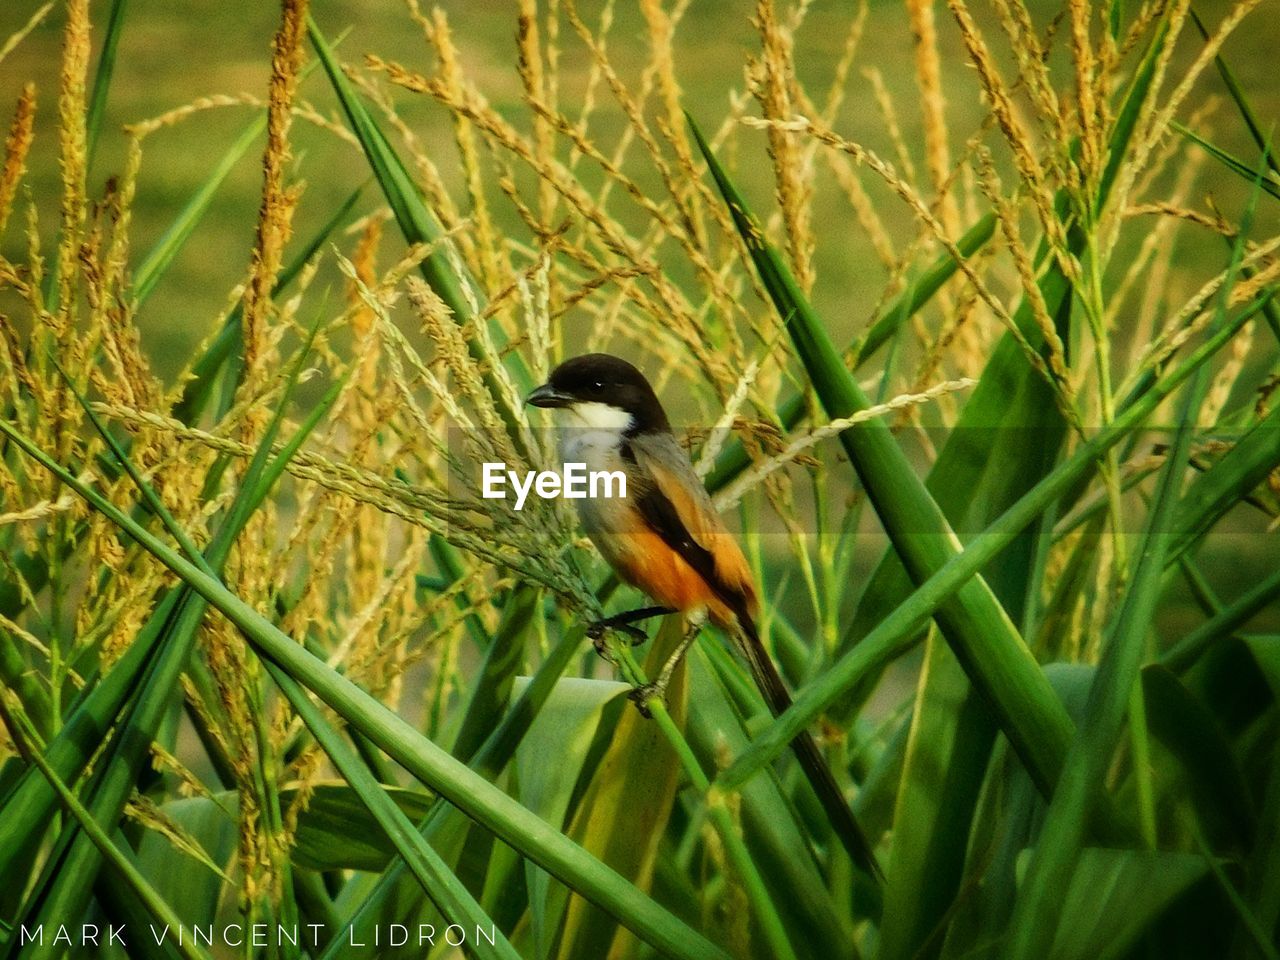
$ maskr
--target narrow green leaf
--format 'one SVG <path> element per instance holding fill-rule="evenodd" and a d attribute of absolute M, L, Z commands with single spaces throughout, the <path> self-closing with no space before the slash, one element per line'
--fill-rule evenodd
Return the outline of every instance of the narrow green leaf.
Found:
<path fill-rule="evenodd" d="M 507 713 L 467 764 L 486 780 L 496 780 L 517 749 L 585 639 L 583 628 L 579 627 L 567 632 L 540 665 L 533 677 Z M 362 943 L 371 942 L 371 936 L 363 936 L 378 920 L 387 904 L 393 901 L 399 902 L 404 871 L 403 861 L 399 861 L 386 871 L 367 895 L 353 896 L 349 901 L 345 887 L 338 908 L 350 904 L 346 921 Z M 436 848 L 443 851 L 457 849 L 471 826 L 471 821 L 445 802 L 439 802 L 419 828 Z M 319 960 L 335 960 L 339 953 L 338 947 L 332 943 Z"/>
<path fill-rule="evenodd" d="M 1108 30 L 1113 41 L 1119 39 L 1123 23 L 1124 15 L 1124 0 L 1111 0 L 1108 9 Z"/>
<path fill-rule="evenodd" d="M 602 712 L 609 702 L 627 693 L 631 688 L 620 682 L 565 677 L 557 685 L 516 753 L 517 798 L 529 809 L 553 825 L 564 825 L 583 764 L 595 737 Z M 541 870 L 525 865 L 531 922 L 538 957 L 549 956 L 561 923 L 564 896 L 553 906 L 553 881 Z M 556 757 L 556 763 L 547 763 L 547 757 Z"/>
<path fill-rule="evenodd" d="M 56 792 L 61 802 L 116 874 L 121 877 L 160 925 L 175 928 L 182 922 L 129 857 L 112 841 L 90 811 L 85 808 L 42 756 L 40 749 L 28 749 L 32 761 Z M 211 960 L 210 955 L 188 939 L 178 949 L 190 960 Z M 51 930 L 66 920 L 58 920 L 50 926 Z M 60 952 L 60 948 L 53 946 L 54 952 Z"/>
<path fill-rule="evenodd" d="M 1063 902 L 1063 925 L 1047 956 L 1051 960 L 1118 960 L 1129 955 L 1139 936 L 1208 870 L 1203 858 L 1188 854 L 1086 848 L 1082 853 L 1077 869 L 1059 895 Z"/>
<path fill-rule="evenodd" d="M 864 337 L 857 340 L 849 347 L 850 368 L 856 371 L 901 329 L 901 325 L 920 311 L 958 270 L 959 266 L 948 251 L 943 254 L 905 291 L 886 308 L 881 318 Z M 706 482 L 709 489 L 714 492 L 727 485 L 751 464 L 742 442 L 736 438 L 724 448 Z M 986 214 L 957 241 L 956 246 L 964 257 L 972 257 L 993 237 L 996 221 L 994 214 Z M 806 411 L 804 395 L 794 395 L 779 405 L 778 420 L 790 431 L 803 421 Z"/>
<path fill-rule="evenodd" d="M 1280 703 L 1280 637 L 1269 635 L 1246 638 L 1246 645 L 1270 687 L 1274 698 Z"/>
<path fill-rule="evenodd" d="M 935 635 L 927 642 L 894 817 L 892 853 L 887 872 L 884 913 L 881 921 L 879 960 L 909 960 L 936 956 L 943 945 L 939 935 L 962 881 L 972 818 L 997 731 L 987 710 L 975 695 L 947 646 Z"/>
<path fill-rule="evenodd" d="M 1280 199 L 1280 184 L 1265 168 L 1255 169 L 1175 120 L 1170 125 L 1185 137 L 1199 146 L 1233 172 L 1252 184 L 1258 183 L 1262 190 L 1276 199 Z"/>
<path fill-rule="evenodd" d="M 412 244 L 429 243 L 439 240 L 443 232 L 437 220 L 427 207 L 407 170 L 365 107 L 338 63 L 331 48 L 313 20 L 308 19 L 308 35 L 352 128 L 364 151 L 365 155 L 407 241 Z M 471 311 L 460 282 L 442 251 L 437 250 L 423 262 L 422 271 L 425 279 L 460 321 L 470 318 Z"/>
<path fill-rule="evenodd" d="M 524 661 L 524 638 L 541 598 L 541 591 L 526 584 L 515 589 L 503 609 L 502 619 L 493 637 L 476 679 L 453 750 L 453 755 L 464 761 L 469 760 L 505 712 L 515 677 Z"/>
<path fill-rule="evenodd" d="M 838 904 L 822 875 L 822 863 L 814 846 L 828 831 L 824 815 L 818 811 L 809 827 L 777 776 L 756 777 L 741 790 L 738 800 L 744 838 L 799 952 L 818 960 L 828 960 L 830 943 L 851 943 L 854 917 L 843 900 Z M 703 644 L 692 649 L 687 660 L 691 687 L 698 695 L 690 697 L 686 735 L 700 762 L 708 769 L 714 768 L 725 754 L 734 755 L 747 746 L 753 718 L 767 715 L 767 708 L 737 660 L 721 645 Z M 754 701 L 750 711 L 738 711 L 738 697 L 728 686 L 738 678 Z M 862 904 L 854 904 L 861 914 L 878 915 L 879 901 L 862 910 Z M 794 896 L 796 890 L 807 891 L 803 897 Z M 867 882 L 868 890 L 879 892 L 875 886 Z M 859 821 L 865 828 L 868 822 L 859 815 Z M 873 843 L 877 833 L 867 833 Z"/>
<path fill-rule="evenodd" d="M 1204 832 L 1220 845 L 1236 845 L 1241 849 L 1251 848 L 1256 819 L 1247 784 L 1224 732 L 1209 709 L 1188 690 L 1168 668 L 1158 664 L 1150 664 L 1142 668 L 1141 681 L 1150 731 L 1180 762 L 1186 774 L 1185 782 Z"/>
<path fill-rule="evenodd" d="M 6 636 L 0 643 L 0 685 L 17 696 L 42 738 L 48 737 L 53 729 L 53 709 L 48 690 L 42 685 L 32 670 L 31 665 L 18 644 L 10 637 Z M 18 612 L 16 606 L 11 610 L 5 610 L 6 605 L 0 604 L 0 608 L 11 617 Z M 0 803 L 6 795 L 6 791 L 0 788 Z M 15 598 L 21 594 L 15 584 L 13 591 Z"/>
<path fill-rule="evenodd" d="M 1241 115 L 1259 151 L 1263 152 L 1267 163 L 1275 173 L 1280 174 L 1280 166 L 1274 156 L 1268 149 L 1268 138 L 1248 101 L 1247 96 L 1222 56 L 1218 53 L 1214 59 L 1215 65 Z M 1203 40 L 1207 43 L 1210 37 L 1198 13 L 1189 7 L 1188 12 Z"/>
<path fill-rule="evenodd" d="M 113 0 L 108 16 L 106 28 L 93 81 L 86 117 L 86 136 L 88 161 L 91 168 L 94 159 L 106 109 L 106 102 L 114 70 L 127 0 Z"/>
<path fill-rule="evenodd" d="M 1094 205 L 1095 218 L 1101 212 L 1110 196 L 1110 192 L 1121 167 L 1127 157 L 1131 140 L 1152 89 L 1163 49 L 1169 33 L 1169 18 L 1162 18 L 1135 72 L 1116 117 L 1108 145 L 1107 161 L 1099 181 L 1099 192 Z"/>
<path fill-rule="evenodd" d="M 670 818 L 682 765 L 658 724 L 642 717 L 637 710 L 626 710 L 617 723 L 605 753 L 597 765 L 588 790 L 574 814 L 570 837 L 644 891 L 649 887 L 658 846 Z M 612 946 L 618 933 L 616 919 L 579 898 L 570 898 L 567 907 L 556 901 L 545 932 L 554 932 L 560 937 L 556 951 L 544 955 L 564 960 L 591 960 L 623 949 Z M 684 633 L 680 617 L 667 617 L 649 649 L 644 667 L 646 675 L 655 676 Z M 687 668 L 680 668 L 674 675 L 665 695 L 672 720 L 679 728 L 684 725 L 688 696 Z M 538 888 L 531 883 L 531 894 Z"/>
<path fill-rule="evenodd" d="M 996 711 L 1001 727 L 1046 793 L 1055 781 L 1071 736 L 1071 724 L 1037 664 L 986 583 L 976 578 L 962 586 L 934 611 L 946 638 L 972 682 Z M 884 422 L 868 420 L 841 433 L 840 438 L 893 545 L 916 583 L 922 583 L 960 553 L 959 541 Z M 787 327 L 829 417 L 845 417 L 870 405 L 832 345 L 823 326 L 775 250 L 764 239 L 760 227 L 708 147 L 695 124 L 693 131 L 762 279 Z"/>
<path fill-rule="evenodd" d="M 1240 923 L 1236 930 L 1237 936 L 1235 944 L 1238 948 L 1233 955 L 1240 958 L 1260 957 L 1264 960 L 1280 960 L 1280 953 L 1273 936 L 1273 931 L 1264 929 L 1232 880 L 1205 844 L 1203 838 L 1197 835 L 1196 840 L 1203 858 L 1219 888 L 1225 895 L 1228 903 Z"/>
<path fill-rule="evenodd" d="M 176 218 L 133 272 L 133 296 L 136 307 L 146 301 L 176 256 L 192 235 L 200 221 L 208 210 L 218 189 L 235 166 L 266 128 L 266 114 L 259 114 L 223 156 L 208 178 L 203 182 Z"/>
<path fill-rule="evenodd" d="M 1253 586 L 1214 616 L 1189 633 L 1176 645 L 1165 652 L 1161 658 L 1161 662 L 1176 672 L 1181 673 L 1190 667 L 1205 649 L 1216 641 L 1224 640 L 1244 625 L 1259 612 L 1280 597 L 1280 570 L 1277 570 Z M 1276 694 L 1280 698 L 1280 688 Z"/>
<path fill-rule="evenodd" d="M 1280 409 L 1273 409 L 1268 415 L 1253 426 L 1208 470 L 1198 473 L 1188 485 L 1175 515 L 1172 530 L 1176 531 L 1176 539 L 1170 550 L 1170 561 L 1183 557 L 1233 507 L 1260 486 L 1280 464 Z"/>
<path fill-rule="evenodd" d="M 1261 929 L 1274 933 L 1280 920 L 1280 763 L 1274 755 L 1271 759 L 1270 770 L 1259 807 L 1259 821 L 1255 845 L 1246 863 L 1247 875 L 1246 897 Z M 1275 700 L 1280 703 L 1280 637 L 1250 639 L 1248 646 L 1269 681 Z M 1242 931 L 1237 937 L 1239 949 L 1233 952 L 1233 956 L 1247 956 L 1246 937 Z"/>
<path fill-rule="evenodd" d="M 324 37 L 313 20 L 308 18 L 308 34 L 361 147 L 408 243 L 430 243 L 440 239 L 443 233 L 437 220 L 425 204 L 412 178 L 341 69 Z M 458 277 L 443 250 L 437 249 L 422 262 L 420 269 L 427 282 L 449 308 L 460 323 L 475 319 L 463 288 L 464 279 Z M 506 424 L 513 428 L 518 421 L 517 413 L 511 409 L 493 373 L 486 368 L 489 360 L 478 340 L 468 337 L 468 348 L 473 358 L 486 367 L 484 379 Z M 518 388 L 525 391 L 534 385 L 520 353 L 510 354 L 511 372 Z M 509 341 L 504 329 L 494 322 L 492 332 L 495 346 L 500 353 Z M 521 433 L 512 428 L 511 433 L 518 444 Z M 477 285 L 469 282 L 470 287 L 479 295 Z"/>
<path fill-rule="evenodd" d="M 305 810 L 299 815 L 292 858 L 297 865 L 316 871 L 347 870 L 382 871 L 399 851 L 395 842 L 383 829 L 352 785 L 344 782 L 330 782 L 310 786 Z M 420 791 L 382 784 L 381 789 L 405 815 L 416 820 L 424 816 L 434 802 L 434 798 Z M 281 790 L 281 800 L 287 802 L 295 791 Z"/>
<path fill-rule="evenodd" d="M 63 781 L 71 780 L 99 747 L 121 709 L 143 679 L 155 649 L 174 615 L 182 592 L 175 588 L 166 595 L 120 659 L 92 691 L 75 706 L 56 736 L 46 745 L 45 758 Z M 55 797 L 47 782 L 35 771 L 29 769 L 6 794 L 0 807 L 0 872 L 12 876 L 26 847 L 25 841 L 48 825 Z"/>

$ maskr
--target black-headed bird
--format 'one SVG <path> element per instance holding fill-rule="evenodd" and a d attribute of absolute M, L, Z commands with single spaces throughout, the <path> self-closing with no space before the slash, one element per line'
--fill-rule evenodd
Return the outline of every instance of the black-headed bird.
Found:
<path fill-rule="evenodd" d="M 687 615 L 694 625 L 654 682 L 642 691 L 640 707 L 649 696 L 660 696 L 703 617 L 734 637 L 771 712 L 776 716 L 792 704 L 790 694 L 758 635 L 755 618 L 758 602 L 751 570 L 738 544 L 717 513 L 688 456 L 674 436 L 663 407 L 643 374 L 633 364 L 609 354 L 588 354 L 565 361 L 526 400 L 533 405 L 566 413 L 560 451 L 564 463 L 584 463 L 588 472 L 623 473 L 626 496 L 589 496 L 575 500 L 584 530 L 620 579 L 649 595 L 658 605 L 624 613 L 592 625 L 594 637 L 607 627 L 637 634 L 632 622 L 672 611 Z M 790 744 L 836 832 L 855 863 L 877 880 L 881 872 L 873 851 L 844 798 L 827 763 L 809 733 L 803 730 Z"/>

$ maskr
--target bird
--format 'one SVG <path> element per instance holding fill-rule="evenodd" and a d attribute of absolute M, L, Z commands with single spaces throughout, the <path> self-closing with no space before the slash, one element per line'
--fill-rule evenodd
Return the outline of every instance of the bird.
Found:
<path fill-rule="evenodd" d="M 657 603 L 592 623 L 589 633 L 596 639 L 606 629 L 619 629 L 640 640 L 646 636 L 631 625 L 642 619 L 675 612 L 685 614 L 692 627 L 654 681 L 639 691 L 641 710 L 649 697 L 662 695 L 671 674 L 707 619 L 735 640 L 770 711 L 776 717 L 792 704 L 791 694 L 759 637 L 756 620 L 759 604 L 752 571 L 738 543 L 719 516 L 688 455 L 675 436 L 663 406 L 644 374 L 627 360 L 608 354 L 591 353 L 564 360 L 526 399 L 527 404 L 561 413 L 560 458 L 566 463 L 584 463 L 587 471 L 621 472 L 626 477 L 625 496 L 577 498 L 576 505 L 584 531 L 619 578 L 651 597 Z M 800 731 L 790 745 L 837 835 L 854 863 L 878 883 L 883 875 L 871 844 L 855 818 L 819 748 L 808 731 Z"/>

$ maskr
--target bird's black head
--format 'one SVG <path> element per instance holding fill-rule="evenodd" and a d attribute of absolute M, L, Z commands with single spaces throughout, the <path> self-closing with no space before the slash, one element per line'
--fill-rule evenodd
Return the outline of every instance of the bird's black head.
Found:
<path fill-rule="evenodd" d="M 630 435 L 669 429 L 669 423 L 659 400 L 643 374 L 631 363 L 612 355 L 598 353 L 579 356 L 565 361 L 552 372 L 547 383 L 534 390 L 525 401 L 539 407 L 569 409 L 590 425 L 615 426 Z"/>

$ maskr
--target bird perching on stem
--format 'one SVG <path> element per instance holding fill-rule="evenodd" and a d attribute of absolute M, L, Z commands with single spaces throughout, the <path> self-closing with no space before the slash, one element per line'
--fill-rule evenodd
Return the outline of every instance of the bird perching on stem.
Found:
<path fill-rule="evenodd" d="M 595 639 L 606 629 L 619 629 L 643 640 L 633 622 L 666 613 L 681 612 L 690 618 L 691 628 L 655 680 L 636 693 L 639 707 L 661 694 L 706 617 L 736 641 L 767 704 L 775 718 L 791 705 L 791 695 L 759 637 L 756 625 L 758 601 L 751 570 L 737 542 L 725 526 L 685 452 L 676 439 L 662 405 L 644 375 L 629 362 L 607 354 L 588 354 L 565 361 L 526 399 L 531 405 L 562 410 L 567 416 L 560 452 L 565 463 L 584 463 L 588 471 L 622 472 L 626 476 L 625 497 L 587 497 L 576 501 L 585 532 L 620 578 L 653 598 L 658 605 L 618 614 L 591 626 Z M 881 873 L 873 851 L 811 735 L 803 730 L 790 744 L 835 831 L 854 863 L 878 881 Z"/>

